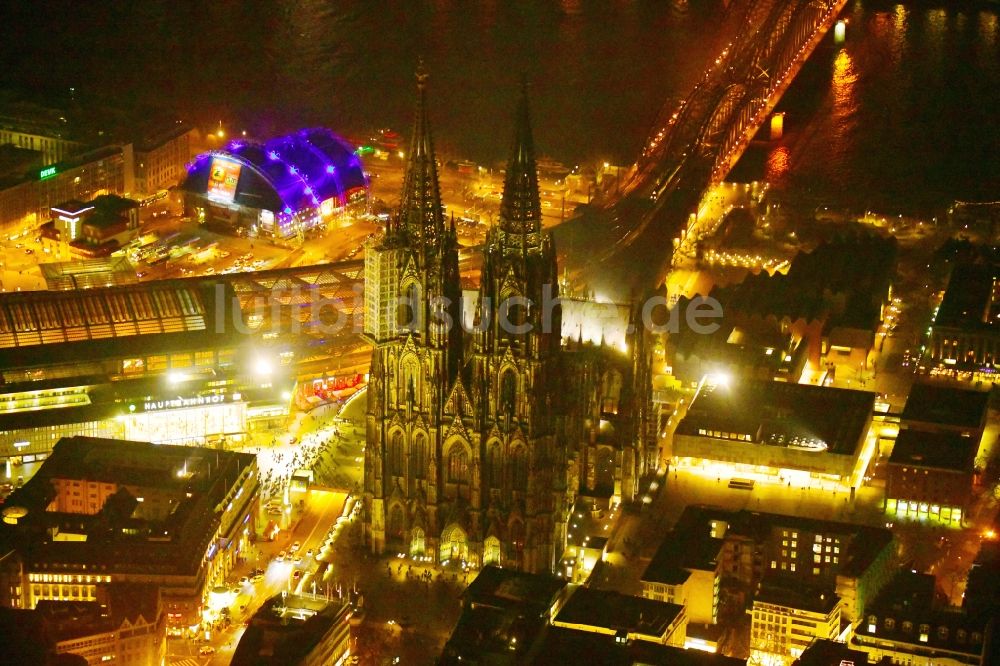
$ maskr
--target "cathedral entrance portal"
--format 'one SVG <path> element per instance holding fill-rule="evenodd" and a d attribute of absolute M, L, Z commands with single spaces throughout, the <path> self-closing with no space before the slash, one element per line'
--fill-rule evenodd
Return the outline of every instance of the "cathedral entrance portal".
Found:
<path fill-rule="evenodd" d="M 447 562 L 460 561 L 466 560 L 468 555 L 467 536 L 465 532 L 461 527 L 455 525 L 443 530 L 440 548 L 440 556 L 439 561 L 443 564 Z"/>
<path fill-rule="evenodd" d="M 389 544 L 399 545 L 403 543 L 405 528 L 405 515 L 402 506 L 395 504 L 390 510 L 388 523 L 387 540 Z"/>
<path fill-rule="evenodd" d="M 423 557 L 425 552 L 425 534 L 423 529 L 417 527 L 412 530 L 410 546 L 410 553 L 411 557 Z"/>

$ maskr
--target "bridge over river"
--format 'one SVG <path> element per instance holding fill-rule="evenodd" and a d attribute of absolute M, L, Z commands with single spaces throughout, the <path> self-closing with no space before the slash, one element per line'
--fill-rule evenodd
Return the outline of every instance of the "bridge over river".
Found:
<path fill-rule="evenodd" d="M 705 189 L 724 180 L 807 60 L 836 21 L 847 0 L 737 0 L 729 5 L 719 27 L 735 35 L 683 101 L 663 106 L 637 161 L 623 177 L 619 195 L 599 208 L 589 210 L 556 230 L 557 246 L 567 257 L 574 275 L 590 287 L 610 296 L 625 297 L 628 289 L 653 287 L 663 280 L 671 264 L 675 244 L 696 231 L 691 217 Z"/>

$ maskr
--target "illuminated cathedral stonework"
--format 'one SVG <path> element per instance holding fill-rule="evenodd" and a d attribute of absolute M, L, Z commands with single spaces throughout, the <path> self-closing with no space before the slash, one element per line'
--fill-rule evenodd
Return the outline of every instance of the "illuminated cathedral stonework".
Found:
<path fill-rule="evenodd" d="M 440 562 L 493 563 L 534 572 L 551 571 L 563 554 L 571 508 L 581 493 L 605 502 L 633 500 L 640 477 L 653 467 L 655 437 L 644 335 L 630 334 L 627 355 L 619 349 L 562 338 L 556 256 L 550 234 L 542 231 L 538 180 L 526 95 L 519 104 L 513 153 L 507 169 L 498 223 L 487 234 L 473 324 L 463 329 L 456 231 L 444 218 L 426 106 L 426 74 L 418 73 L 418 107 L 399 209 L 389 222 L 383 237 L 366 247 L 365 336 L 372 344 L 364 470 L 364 535 L 372 553 L 403 553 Z"/>

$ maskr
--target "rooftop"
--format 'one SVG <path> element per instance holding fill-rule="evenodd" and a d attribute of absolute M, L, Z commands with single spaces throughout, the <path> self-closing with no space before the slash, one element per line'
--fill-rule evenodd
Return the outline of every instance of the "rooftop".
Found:
<path fill-rule="evenodd" d="M 210 195 L 243 205 L 288 214 L 316 206 L 331 198 L 338 200 L 338 205 L 346 204 L 352 192 L 367 188 L 368 181 L 354 147 L 328 129 L 312 128 L 271 139 L 264 143 L 241 140 L 230 142 L 225 149 L 199 155 L 190 167 L 183 187 L 186 191 Z M 211 173 L 220 162 L 233 173 L 234 182 L 213 191 Z"/>
<path fill-rule="evenodd" d="M 31 170 L 37 170 L 43 166 L 43 152 L 20 147 L 10 144 L 0 144 L 0 178 L 19 177 Z"/>
<path fill-rule="evenodd" d="M 821 588 L 798 586 L 793 587 L 786 584 L 777 584 L 773 582 L 766 582 L 755 595 L 755 602 L 778 605 L 824 615 L 829 614 L 839 604 L 840 598 L 832 590 Z"/>
<path fill-rule="evenodd" d="M 139 283 L 134 266 L 124 257 L 104 257 L 93 259 L 87 259 L 64 262 L 43 263 L 40 268 L 49 290 L 69 290 L 111 286 L 118 286 Z"/>
<path fill-rule="evenodd" d="M 503 609 L 517 607 L 539 616 L 545 614 L 566 585 L 565 581 L 547 574 L 535 574 L 515 571 L 490 565 L 483 568 L 462 594 L 463 600 L 468 604 L 494 607 Z"/>
<path fill-rule="evenodd" d="M 269 598 L 254 615 L 243 634 L 230 662 L 232 666 L 292 666 L 303 661 L 338 624 L 342 625 L 345 632 L 343 639 L 347 640 L 347 622 L 351 613 L 349 605 L 319 597 L 282 593 Z"/>
<path fill-rule="evenodd" d="M 939 606 L 935 603 L 935 578 L 930 575 L 901 570 L 880 592 L 877 598 L 865 609 L 866 621 L 859 622 L 855 629 L 857 641 L 891 641 L 970 654 L 982 654 L 989 625 L 995 620 L 988 614 L 968 614 L 961 609 Z"/>
<path fill-rule="evenodd" d="M 105 358 L 143 357 L 151 351 L 150 343 L 155 337 L 157 349 L 209 349 L 237 339 L 242 328 L 231 322 L 236 307 L 225 307 L 228 300 L 236 298 L 228 282 L 206 282 L 191 280 L 169 280 L 78 291 L 33 291 L 0 293 L 0 368 L 43 366 L 62 360 Z M 218 313 L 225 318 L 217 321 Z"/>
<path fill-rule="evenodd" d="M 683 583 L 691 569 L 714 569 L 716 559 L 726 539 L 730 534 L 762 542 L 770 538 L 775 530 L 792 530 L 830 535 L 835 534 L 851 537 L 849 543 L 842 546 L 840 572 L 849 575 L 859 575 L 865 571 L 879 554 L 893 542 L 893 535 L 889 529 L 855 524 L 778 514 L 726 509 L 704 505 L 689 505 L 661 544 L 642 576 L 643 582 Z"/>
<path fill-rule="evenodd" d="M 663 636 L 671 625 L 683 611 L 683 606 L 671 603 L 586 587 L 578 587 L 554 619 L 556 623 L 597 627 L 657 637 Z"/>
<path fill-rule="evenodd" d="M 239 511 L 254 499 L 255 489 L 238 501 L 237 485 L 254 477 L 256 462 L 255 455 L 194 447 L 172 446 L 77 436 L 59 440 L 35 476 L 6 499 L 0 532 L 11 538 L 29 568 L 98 568 L 109 573 L 116 571 L 140 571 L 192 575 L 201 567 L 210 543 L 219 526 L 227 497 Z M 56 481 L 99 481 L 117 486 L 117 491 L 94 513 L 87 506 L 74 513 L 58 511 Z M 132 492 L 155 492 L 159 501 L 141 503 Z"/>
<path fill-rule="evenodd" d="M 966 437 L 954 432 L 929 432 L 911 429 L 904 429 L 899 431 L 889 462 L 893 464 L 967 472 L 972 472 L 980 441 L 971 437 Z"/>
<path fill-rule="evenodd" d="M 842 666 L 846 663 L 855 666 L 868 666 L 875 663 L 869 661 L 868 653 L 863 651 L 851 649 L 846 644 L 824 639 L 816 639 L 805 650 L 793 666 Z"/>
<path fill-rule="evenodd" d="M 663 664 L 673 666 L 745 666 L 747 661 L 702 651 L 685 649 L 664 645 L 644 640 L 632 640 L 621 644 L 615 636 L 550 626 L 543 631 L 539 640 L 522 663 L 538 665 L 587 663 L 608 666 L 632 666 L 638 664 Z"/>
<path fill-rule="evenodd" d="M 704 384 L 683 420 L 677 426 L 676 434 L 694 436 L 711 436 L 712 431 L 720 433 L 719 437 L 733 439 L 730 434 L 749 437 L 748 443 L 794 448 L 852 456 L 862 440 L 874 407 L 875 394 L 855 390 L 781 382 L 733 379 L 726 385 Z"/>
<path fill-rule="evenodd" d="M 828 329 L 834 326 L 871 329 L 878 326 L 881 302 L 887 297 L 896 262 L 897 246 L 895 239 L 863 233 L 838 238 L 820 245 L 810 252 L 799 253 L 793 260 L 786 275 L 751 274 L 738 284 L 713 289 L 711 295 L 722 304 L 724 312 L 782 318 L 811 320 L 824 319 Z"/>
<path fill-rule="evenodd" d="M 999 304 L 995 290 L 995 281 L 1000 275 L 1000 268 L 989 264 L 957 263 L 953 270 L 943 299 L 939 307 L 935 320 L 935 326 L 940 326 L 970 329 L 987 329 L 995 327 L 1000 314 L 997 310 Z"/>
<path fill-rule="evenodd" d="M 155 586 L 130 583 L 114 583 L 108 586 L 109 601 L 107 605 L 94 601 L 68 601 L 40 600 L 35 608 L 46 621 L 55 640 L 64 641 L 117 630 L 126 622 L 130 624 L 157 624 L 161 612 L 159 588 Z"/>
<path fill-rule="evenodd" d="M 973 429 L 981 429 L 986 419 L 990 396 L 988 392 L 957 388 L 932 383 L 920 382 L 912 386 L 901 416 L 902 422 L 910 421 Z"/>

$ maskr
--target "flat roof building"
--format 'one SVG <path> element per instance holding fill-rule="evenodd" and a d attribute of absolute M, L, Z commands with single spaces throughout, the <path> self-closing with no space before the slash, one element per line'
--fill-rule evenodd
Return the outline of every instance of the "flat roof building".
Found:
<path fill-rule="evenodd" d="M 351 609 L 349 605 L 315 596 L 282 593 L 269 598 L 252 617 L 233 654 L 231 666 L 324 666 L 343 663 L 350 653 L 350 625 Z"/>
<path fill-rule="evenodd" d="M 885 508 L 887 513 L 898 516 L 929 520 L 946 524 L 960 525 L 969 508 L 972 497 L 976 458 L 979 450 L 979 439 L 951 432 L 929 432 L 905 428 L 899 432 L 886 468 Z"/>
<path fill-rule="evenodd" d="M 901 416 L 901 424 L 907 428 L 940 431 L 947 430 L 968 436 L 981 437 L 986 422 L 990 397 L 990 392 L 958 388 L 929 382 L 917 382 L 911 388 Z"/>
<path fill-rule="evenodd" d="M 1000 313 L 1000 295 L 996 281 L 1000 275 L 1000 267 L 990 262 L 973 264 L 958 261 L 953 269 L 943 298 L 931 326 L 931 333 L 927 352 L 936 372 L 959 378 L 992 380 L 1000 361 L 1000 326 L 997 318 Z"/>
<path fill-rule="evenodd" d="M 508 662 L 545 666 L 553 664 L 571 664 L 575 663 L 600 664 L 604 666 L 633 666 L 637 664 L 661 664 L 673 666 L 746 666 L 748 660 L 640 640 L 628 640 L 621 637 L 549 626 L 543 632 L 524 660 L 520 662 Z"/>
<path fill-rule="evenodd" d="M 841 599 L 829 589 L 797 585 L 764 583 L 754 597 L 751 612 L 751 629 L 750 642 L 752 654 L 759 657 L 758 661 L 783 660 L 800 657 L 807 646 L 817 638 L 832 639 L 839 635 L 841 626 Z"/>
<path fill-rule="evenodd" d="M 497 663 L 521 663 L 543 629 L 559 611 L 565 600 L 567 582 L 548 574 L 534 574 L 488 565 L 481 570 L 462 594 L 462 613 L 444 648 L 441 661 L 448 664 L 480 660 L 498 660 Z"/>
<path fill-rule="evenodd" d="M 754 591 L 764 581 L 812 587 L 835 593 L 843 600 L 843 614 L 848 619 L 859 617 L 864 607 L 894 574 L 894 543 L 892 533 L 887 529 L 847 523 L 760 512 L 737 511 L 692 504 L 687 509 L 661 544 L 641 577 L 644 597 L 685 604 L 690 622 L 714 622 L 718 606 L 719 586 L 724 578 L 729 578 Z"/>
<path fill-rule="evenodd" d="M 677 604 L 587 587 L 578 587 L 552 621 L 553 626 L 611 635 L 629 640 L 643 640 L 683 647 L 685 643 L 687 619 L 684 606 Z"/>
<path fill-rule="evenodd" d="M 827 639 L 815 639 L 802 654 L 800 658 L 793 662 L 793 666 L 843 666 L 848 663 L 854 666 L 891 666 L 891 661 L 887 658 L 877 662 L 869 660 L 869 655 L 865 652 L 849 648 L 845 643 Z"/>
<path fill-rule="evenodd" d="M 868 438 L 876 394 L 862 391 L 779 382 L 730 379 L 726 381 L 708 379 L 701 385 L 674 434 L 673 463 L 702 470 L 711 475 L 746 478 L 804 486 L 816 484 L 855 488 L 859 485 L 875 444 Z"/>
<path fill-rule="evenodd" d="M 975 479 L 975 465 L 986 423 L 990 398 L 990 392 L 963 389 L 932 383 L 920 382 L 912 386 L 900 418 L 900 430 L 888 462 L 885 501 L 885 512 L 896 517 L 930 521 L 960 526 L 969 508 Z"/>
<path fill-rule="evenodd" d="M 18 606 L 33 609 L 41 600 L 95 601 L 107 603 L 112 584 L 148 582 L 160 588 L 170 625 L 197 626 L 208 590 L 231 570 L 240 554 L 245 552 L 255 527 L 259 483 L 255 455 L 207 449 L 83 437 L 62 438 L 36 474 L 4 503 L 0 535 L 10 540 L 23 564 L 19 574 L 22 593 Z"/>

